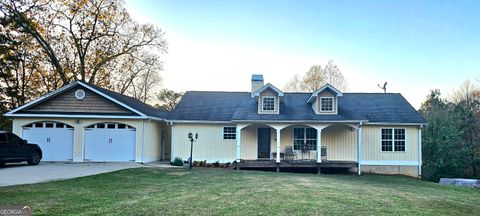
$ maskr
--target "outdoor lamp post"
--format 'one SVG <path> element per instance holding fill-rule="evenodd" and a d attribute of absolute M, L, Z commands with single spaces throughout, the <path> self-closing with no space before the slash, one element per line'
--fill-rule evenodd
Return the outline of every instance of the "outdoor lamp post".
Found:
<path fill-rule="evenodd" d="M 189 162 L 189 169 L 192 169 L 192 165 L 193 161 L 192 157 L 193 147 L 193 142 L 197 140 L 198 138 L 198 133 L 195 133 L 195 139 L 193 136 L 192 132 L 189 132 L 188 137 L 191 143 L 190 155 Z"/>

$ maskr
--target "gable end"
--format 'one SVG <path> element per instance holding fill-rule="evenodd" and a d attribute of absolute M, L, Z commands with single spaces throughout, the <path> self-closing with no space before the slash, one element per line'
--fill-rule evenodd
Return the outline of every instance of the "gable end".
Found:
<path fill-rule="evenodd" d="M 61 93 L 45 100 L 39 103 L 18 111 L 17 113 L 30 114 L 69 114 L 102 115 L 107 115 L 138 116 L 138 114 L 116 104 L 92 91 L 84 87 L 78 85 Z M 79 95 L 82 90 L 84 94 L 80 98 Z"/>

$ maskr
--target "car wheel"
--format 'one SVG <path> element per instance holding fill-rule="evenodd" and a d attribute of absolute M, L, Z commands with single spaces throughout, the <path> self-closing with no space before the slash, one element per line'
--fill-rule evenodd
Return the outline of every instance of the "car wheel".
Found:
<path fill-rule="evenodd" d="M 34 151 L 34 152 L 29 160 L 27 161 L 29 165 L 38 165 L 41 159 L 41 156 L 39 152 L 38 151 Z"/>

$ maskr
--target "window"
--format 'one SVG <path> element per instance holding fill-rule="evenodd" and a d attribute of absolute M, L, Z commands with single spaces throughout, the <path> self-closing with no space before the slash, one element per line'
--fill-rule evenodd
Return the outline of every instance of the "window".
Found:
<path fill-rule="evenodd" d="M 0 145 L 3 145 L 7 143 L 7 139 L 5 134 L 0 134 Z"/>
<path fill-rule="evenodd" d="M 275 97 L 266 97 L 266 96 L 262 98 L 262 111 L 274 111 L 275 109 Z"/>
<path fill-rule="evenodd" d="M 236 139 L 236 127 L 224 127 L 223 130 L 223 139 L 232 139 L 230 140 Z"/>
<path fill-rule="evenodd" d="M 294 139 L 293 137 L 294 145 L 294 150 L 316 150 L 317 136 L 317 131 L 313 128 L 294 128 Z"/>
<path fill-rule="evenodd" d="M 24 139 L 22 139 L 16 135 L 11 133 L 6 134 L 7 136 L 7 138 L 10 144 L 13 145 L 17 146 L 22 144 L 23 140 Z"/>
<path fill-rule="evenodd" d="M 334 111 L 333 103 L 334 99 L 333 97 L 321 97 L 320 100 L 320 111 L 325 112 L 329 112 Z"/>
<path fill-rule="evenodd" d="M 404 152 L 405 150 L 405 137 L 406 139 L 405 133 L 405 129 L 381 129 L 381 150 L 385 152 L 389 152 L 388 151 L 392 152 L 399 151 Z"/>

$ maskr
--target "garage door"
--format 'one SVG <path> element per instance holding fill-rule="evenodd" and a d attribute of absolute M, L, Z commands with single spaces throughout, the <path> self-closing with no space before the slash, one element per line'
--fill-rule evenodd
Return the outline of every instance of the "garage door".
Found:
<path fill-rule="evenodd" d="M 94 125 L 88 126 L 85 130 L 85 160 L 96 161 L 135 161 L 135 139 L 136 129 L 128 125 L 117 123 L 99 123 Z"/>
<path fill-rule="evenodd" d="M 24 126 L 22 135 L 23 139 L 25 139 L 30 143 L 38 144 L 40 147 L 43 153 L 42 161 L 63 161 L 72 160 L 73 154 L 73 143 L 74 131 L 72 126 L 63 123 L 53 122 L 38 122 L 30 124 Z"/>

